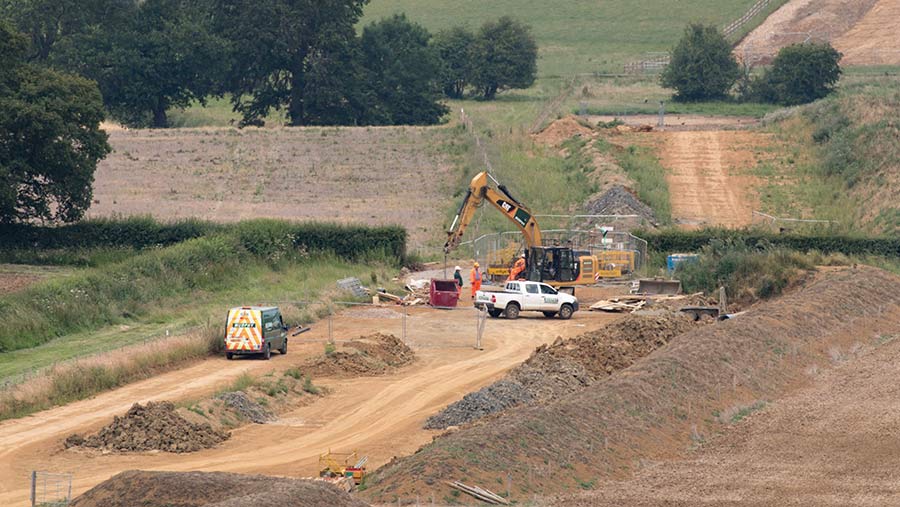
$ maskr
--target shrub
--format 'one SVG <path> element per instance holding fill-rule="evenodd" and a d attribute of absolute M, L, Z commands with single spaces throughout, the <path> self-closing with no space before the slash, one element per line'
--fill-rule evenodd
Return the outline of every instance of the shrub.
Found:
<path fill-rule="evenodd" d="M 688 102 L 720 99 L 725 98 L 740 75 L 740 69 L 732 54 L 732 47 L 718 29 L 713 25 L 689 24 L 682 38 L 673 50 L 670 63 L 661 75 L 662 86 L 676 90 L 675 99 Z"/>
<path fill-rule="evenodd" d="M 779 51 L 770 68 L 754 82 L 752 94 L 759 100 L 786 105 L 795 105 L 807 103 L 823 98 L 833 92 L 841 74 L 839 63 L 842 55 L 828 43 L 816 44 L 812 42 L 784 47 Z"/>

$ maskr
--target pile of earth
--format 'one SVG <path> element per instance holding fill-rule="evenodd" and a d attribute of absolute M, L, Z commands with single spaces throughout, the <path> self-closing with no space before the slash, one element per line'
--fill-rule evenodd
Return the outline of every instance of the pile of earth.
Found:
<path fill-rule="evenodd" d="M 327 482 L 227 473 L 126 471 L 114 476 L 81 495 L 72 502 L 71 507 L 285 507 L 317 507 L 322 506 L 345 507 L 367 507 L 366 503 L 352 497 L 346 492 Z"/>
<path fill-rule="evenodd" d="M 65 440 L 65 448 L 82 447 L 121 452 L 160 451 L 176 453 L 192 452 L 213 447 L 229 438 L 230 434 L 213 428 L 210 424 L 190 422 L 178 413 L 173 403 L 164 402 L 149 402 L 145 405 L 135 403 L 123 417 L 116 416 L 111 424 L 101 429 L 98 433 L 85 437 L 75 433 Z"/>
<path fill-rule="evenodd" d="M 657 220 L 654 211 L 647 205 L 638 199 L 638 197 L 629 189 L 622 185 L 612 185 L 611 187 L 599 195 L 588 200 L 585 205 L 585 209 L 588 214 L 595 215 L 637 215 L 642 219 L 647 221 L 655 225 Z"/>
<path fill-rule="evenodd" d="M 668 311 L 658 311 L 651 314 L 631 314 L 598 330 L 582 334 L 567 340 L 559 338 L 552 344 L 539 346 L 527 361 L 510 371 L 505 378 L 478 391 L 469 394 L 428 419 L 425 424 L 425 429 L 442 429 L 467 423 L 520 404 L 543 403 L 576 391 L 631 365 L 636 361 L 670 342 L 673 338 L 690 330 L 697 324 L 686 314 Z"/>
<path fill-rule="evenodd" d="M 576 136 L 592 137 L 594 131 L 590 126 L 586 125 L 573 115 L 569 115 L 551 123 L 543 130 L 539 133 L 533 136 L 538 143 L 550 146 L 559 146 L 564 142 Z"/>
<path fill-rule="evenodd" d="M 257 402 L 253 400 L 243 391 L 224 392 L 215 397 L 223 401 L 226 407 L 237 412 L 242 417 L 256 424 L 263 424 L 275 420 L 276 416 Z"/>
<path fill-rule="evenodd" d="M 347 375 L 374 375 L 386 373 L 394 369 L 412 362 L 415 358 L 413 351 L 401 340 L 392 335 L 376 333 L 352 340 L 343 344 L 336 350 L 311 359 L 304 365 L 303 370 L 309 374 L 324 376 Z"/>

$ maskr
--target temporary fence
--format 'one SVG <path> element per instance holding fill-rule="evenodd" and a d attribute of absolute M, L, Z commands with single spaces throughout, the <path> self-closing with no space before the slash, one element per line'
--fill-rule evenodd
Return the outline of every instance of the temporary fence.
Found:
<path fill-rule="evenodd" d="M 65 473 L 53 473 L 41 471 L 32 471 L 31 478 L 30 495 L 31 507 L 65 507 L 69 505 L 72 499 L 72 475 Z"/>
<path fill-rule="evenodd" d="M 839 223 L 835 221 L 815 219 L 803 219 L 773 216 L 759 211 L 752 211 L 751 224 L 756 227 L 764 227 L 779 232 L 796 228 L 799 226 L 811 226 L 815 227 L 830 226 Z"/>

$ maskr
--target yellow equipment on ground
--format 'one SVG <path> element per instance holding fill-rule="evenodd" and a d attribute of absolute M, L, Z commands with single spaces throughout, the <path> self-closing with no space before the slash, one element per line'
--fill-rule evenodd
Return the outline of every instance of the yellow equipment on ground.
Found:
<path fill-rule="evenodd" d="M 353 480 L 356 485 L 360 485 L 366 474 L 366 464 L 368 460 L 368 456 L 359 457 L 357 451 L 349 453 L 338 453 L 332 452 L 329 448 L 328 452 L 319 456 L 320 477 L 329 478 L 348 478 Z"/>

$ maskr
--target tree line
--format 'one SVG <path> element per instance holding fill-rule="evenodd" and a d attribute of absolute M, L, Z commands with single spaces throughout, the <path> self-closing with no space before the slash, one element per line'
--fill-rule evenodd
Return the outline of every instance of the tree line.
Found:
<path fill-rule="evenodd" d="M 366 0 L 0 0 L 0 18 L 7 18 L 28 40 L 25 58 L 29 63 L 80 75 L 96 82 L 110 116 L 129 126 L 167 127 L 167 112 L 215 97 L 230 96 L 234 110 L 241 115 L 241 125 L 261 125 L 272 113 L 284 115 L 289 125 L 422 125 L 438 123 L 447 112 L 442 96 L 460 98 L 470 85 L 485 99 L 493 99 L 501 89 L 530 87 L 536 72 L 537 47 L 528 27 L 507 17 L 485 23 L 476 34 L 462 27 L 435 35 L 400 14 L 368 25 L 356 32 Z"/>

